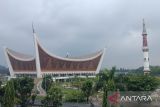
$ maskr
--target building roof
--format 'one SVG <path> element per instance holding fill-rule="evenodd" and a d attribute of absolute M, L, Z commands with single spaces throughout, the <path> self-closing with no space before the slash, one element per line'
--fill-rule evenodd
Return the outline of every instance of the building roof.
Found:
<path fill-rule="evenodd" d="M 6 48 L 7 53 L 16 59 L 23 60 L 33 60 L 35 58 L 33 56 L 26 54 L 20 53 L 8 48 Z"/>
<path fill-rule="evenodd" d="M 76 57 L 72 56 L 67 57 L 70 59 L 82 59 L 91 58 L 96 56 L 102 53 L 104 51 L 102 50 L 98 51 L 97 52 L 86 55 L 80 56 L 74 56 Z"/>
<path fill-rule="evenodd" d="M 39 49 L 43 50 L 45 53 L 52 57 L 54 57 L 62 60 L 71 61 L 82 61 L 91 60 L 103 54 L 104 51 L 103 50 L 97 51 L 97 52 L 86 55 L 75 57 L 62 57 L 54 54 L 50 52 L 45 48 L 41 45 L 38 39 L 39 38 L 35 38 L 38 40 L 36 40 L 38 48 Z"/>
<path fill-rule="evenodd" d="M 37 67 L 40 67 L 40 71 L 43 72 L 81 72 L 96 72 L 99 67 L 101 60 L 102 57 L 104 53 L 103 49 L 99 51 L 91 54 L 78 57 L 61 57 L 51 53 L 46 50 L 40 43 L 36 35 L 34 35 L 35 43 L 35 48 L 36 52 L 35 57 L 26 54 L 20 53 L 8 48 L 6 48 L 6 52 L 13 70 L 20 72 L 36 71 Z M 36 65 L 36 60 L 39 64 Z"/>

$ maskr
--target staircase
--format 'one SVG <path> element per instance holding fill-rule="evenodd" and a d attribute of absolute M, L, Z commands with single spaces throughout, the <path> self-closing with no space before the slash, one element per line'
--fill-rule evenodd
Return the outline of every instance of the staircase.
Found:
<path fill-rule="evenodd" d="M 39 93 L 38 96 L 46 96 L 46 94 L 45 90 L 41 87 L 42 81 L 42 79 L 35 79 L 34 81 L 36 88 L 37 89 Z"/>

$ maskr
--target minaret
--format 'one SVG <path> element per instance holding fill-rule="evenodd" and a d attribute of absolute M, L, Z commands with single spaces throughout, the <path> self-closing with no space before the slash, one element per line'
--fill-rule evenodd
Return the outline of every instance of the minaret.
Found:
<path fill-rule="evenodd" d="M 144 70 L 143 68 L 144 74 L 149 74 L 150 73 L 149 62 L 149 55 L 148 54 L 149 50 L 147 40 L 147 34 L 144 20 L 143 18 L 143 30 L 142 34 L 143 38 L 143 48 L 142 48 L 144 59 Z"/>

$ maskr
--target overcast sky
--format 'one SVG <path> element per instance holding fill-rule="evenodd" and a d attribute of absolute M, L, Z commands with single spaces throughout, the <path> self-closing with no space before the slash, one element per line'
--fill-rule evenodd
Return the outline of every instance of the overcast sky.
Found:
<path fill-rule="evenodd" d="M 34 26 L 39 39 L 41 42 L 41 44 L 51 52 L 61 56 L 65 56 L 68 51 L 71 56 L 79 56 L 91 53 L 97 51 L 106 47 L 106 52 L 105 57 L 103 62 L 103 66 L 109 67 L 115 66 L 125 68 L 136 68 L 143 65 L 142 40 L 142 19 L 145 19 L 147 29 L 149 45 L 150 53 L 149 51 L 150 63 L 152 65 L 160 65 L 160 0 L 0 0 L 0 64 L 7 66 L 3 50 L 3 46 L 6 46 L 17 51 L 33 55 L 35 54 L 32 31 L 32 21 L 34 22 Z"/>

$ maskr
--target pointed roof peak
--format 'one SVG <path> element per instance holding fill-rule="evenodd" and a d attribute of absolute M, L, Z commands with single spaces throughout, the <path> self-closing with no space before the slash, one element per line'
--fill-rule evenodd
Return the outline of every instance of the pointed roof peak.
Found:
<path fill-rule="evenodd" d="M 143 30 L 142 34 L 147 34 L 146 30 L 145 21 L 143 18 Z"/>
<path fill-rule="evenodd" d="M 32 27 L 33 33 L 35 33 L 33 21 L 32 23 Z"/>

